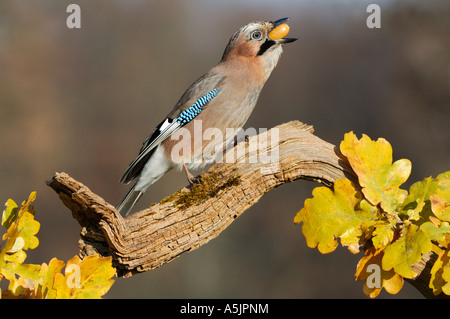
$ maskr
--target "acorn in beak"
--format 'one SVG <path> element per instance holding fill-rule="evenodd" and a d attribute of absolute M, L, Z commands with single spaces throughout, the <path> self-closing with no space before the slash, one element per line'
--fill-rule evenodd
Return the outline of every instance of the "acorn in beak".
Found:
<path fill-rule="evenodd" d="M 290 18 L 284 18 L 274 21 L 270 21 L 273 26 L 273 27 L 268 34 L 268 38 L 276 43 L 281 43 L 281 44 L 293 42 L 299 39 L 297 38 L 286 38 L 289 32 L 289 27 L 285 22 Z"/>
<path fill-rule="evenodd" d="M 285 38 L 289 32 L 289 26 L 285 23 L 289 18 L 283 18 L 278 20 L 270 22 L 272 26 L 267 36 L 265 42 L 261 46 L 259 51 L 256 55 L 261 55 L 274 45 L 277 44 L 281 44 L 290 43 L 295 41 L 299 38 Z"/>

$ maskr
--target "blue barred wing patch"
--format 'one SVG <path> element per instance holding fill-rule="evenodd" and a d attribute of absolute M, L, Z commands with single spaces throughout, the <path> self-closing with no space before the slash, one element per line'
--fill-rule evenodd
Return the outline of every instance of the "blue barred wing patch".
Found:
<path fill-rule="evenodd" d="M 200 98 L 191 106 L 180 114 L 176 120 L 182 126 L 186 125 L 188 123 L 193 120 L 196 116 L 200 114 L 206 104 L 211 101 L 214 97 L 216 97 L 221 90 L 222 89 L 214 89 L 205 95 Z"/>

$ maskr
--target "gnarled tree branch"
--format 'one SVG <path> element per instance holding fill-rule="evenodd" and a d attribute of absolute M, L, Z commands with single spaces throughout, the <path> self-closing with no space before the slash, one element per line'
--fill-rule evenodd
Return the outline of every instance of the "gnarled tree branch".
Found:
<path fill-rule="evenodd" d="M 148 208 L 124 218 L 108 203 L 85 186 L 64 173 L 56 173 L 48 183 L 59 195 L 64 204 L 72 211 L 73 217 L 81 224 L 80 257 L 97 253 L 103 256 L 112 256 L 118 276 L 128 276 L 156 268 L 188 251 L 194 250 L 217 236 L 239 216 L 258 201 L 265 193 L 282 184 L 301 179 L 313 180 L 331 186 L 337 178 L 347 178 L 356 182 L 356 177 L 348 164 L 335 146 L 313 135 L 313 128 L 295 120 L 275 127 L 268 131 L 238 144 L 226 154 L 235 154 L 235 164 L 216 163 L 202 176 L 203 184 L 185 188 Z M 278 132 L 279 143 L 275 145 L 279 153 L 279 163 L 249 163 L 252 156 L 262 154 L 246 146 L 254 143 L 254 139 L 263 142 L 275 137 Z M 428 268 L 426 260 L 417 270 L 418 277 L 427 276 L 423 270 Z M 430 289 L 422 284 L 420 290 L 425 296 Z M 421 280 L 411 280 L 411 284 L 415 285 Z M 269 152 L 276 151 L 267 143 Z"/>

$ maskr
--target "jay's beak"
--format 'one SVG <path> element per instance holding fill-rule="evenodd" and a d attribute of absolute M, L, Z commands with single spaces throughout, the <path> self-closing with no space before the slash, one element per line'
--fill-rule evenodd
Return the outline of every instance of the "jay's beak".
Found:
<path fill-rule="evenodd" d="M 279 44 L 283 44 L 293 42 L 299 38 L 286 38 L 286 36 L 289 32 L 289 27 L 285 23 L 289 18 L 283 18 L 278 20 L 270 22 L 271 26 L 265 41 L 261 46 L 259 51 L 258 51 L 257 55 L 262 55 L 270 48 L 274 45 Z"/>
<path fill-rule="evenodd" d="M 286 24 L 287 29 L 286 33 L 283 37 L 279 39 L 274 39 L 270 37 L 270 35 L 271 31 L 282 25 L 286 23 L 289 18 L 287 17 L 285 18 L 279 19 L 275 21 L 271 21 L 272 26 L 273 26 L 270 30 L 269 35 L 269 39 L 276 42 L 281 44 L 294 42 L 295 41 L 299 39 L 297 38 L 285 38 L 284 36 L 286 36 L 289 30 Z"/>

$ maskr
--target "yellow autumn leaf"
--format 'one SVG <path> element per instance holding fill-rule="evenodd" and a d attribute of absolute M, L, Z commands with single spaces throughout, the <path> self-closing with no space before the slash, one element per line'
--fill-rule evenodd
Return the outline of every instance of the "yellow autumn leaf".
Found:
<path fill-rule="evenodd" d="M 449 197 L 450 181 L 450 172 L 446 172 L 439 175 L 435 178 L 430 177 L 426 178 L 422 181 L 417 182 L 412 185 L 409 190 L 409 194 L 403 204 L 402 210 L 408 215 L 408 219 L 418 221 L 426 221 L 429 217 L 433 215 L 432 208 L 432 198 L 435 198 L 435 208 L 439 210 L 435 212 L 440 213 L 438 205 L 442 207 L 441 210 L 445 207 L 445 198 L 447 198 L 447 203 L 450 199 Z M 445 218 L 445 212 L 442 217 Z M 450 216 L 446 215 L 448 219 Z"/>
<path fill-rule="evenodd" d="M 25 242 L 23 238 L 19 236 L 15 239 L 13 246 L 7 251 L 7 254 L 13 254 L 21 250 L 22 250 L 25 245 Z"/>
<path fill-rule="evenodd" d="M 1 224 L 5 229 L 9 228 L 16 218 L 18 209 L 18 205 L 11 199 L 8 199 L 6 203 L 5 204 L 6 207 L 2 214 L 2 220 Z M 5 238 L 2 239 L 5 240 Z"/>
<path fill-rule="evenodd" d="M 2 292 L 2 297 L 16 297 L 20 295 L 28 298 L 32 290 L 33 282 L 37 277 L 38 265 L 24 265 L 22 264 L 26 258 L 26 254 L 24 250 L 36 247 L 39 243 L 35 235 L 39 229 L 39 223 L 34 220 L 34 210 L 31 204 L 36 198 L 35 192 L 31 192 L 28 200 L 23 202 L 20 209 L 13 200 L 9 199 L 6 203 L 6 208 L 3 212 L 2 217 L 2 225 L 7 230 L 2 239 L 6 241 L 0 252 L 0 275 L 10 281 L 9 289 Z"/>
<path fill-rule="evenodd" d="M 18 296 L 23 293 L 28 297 L 30 297 L 34 289 L 34 284 L 38 279 L 38 275 L 40 267 L 39 265 L 29 264 L 24 264 L 8 263 L 2 269 L 3 274 L 9 272 L 9 275 L 6 277 L 10 282 L 8 289 L 12 296 Z"/>
<path fill-rule="evenodd" d="M 24 250 L 36 248 L 40 243 L 36 235 L 41 225 L 34 219 L 35 213 L 32 203 L 36 198 L 36 193 L 32 192 L 27 201 L 23 202 L 20 208 L 13 200 L 8 200 L 2 215 L 1 225 L 7 230 L 2 238 L 7 241 L 1 246 L 0 255 L 0 280 L 4 278 L 9 281 L 8 290 L 1 291 L 1 298 L 38 298 L 42 299 L 67 298 L 99 298 L 106 293 L 114 282 L 111 277 L 115 275 L 115 268 L 112 267 L 111 258 L 100 258 L 96 255 L 87 257 L 82 261 L 77 256 L 68 261 L 64 276 L 61 272 L 66 263 L 55 258 L 51 259 L 48 265 L 44 263 L 40 265 L 23 264 L 26 257 Z"/>
<path fill-rule="evenodd" d="M 334 190 L 324 187 L 318 187 L 313 190 L 313 198 L 305 200 L 304 209 L 300 210 L 294 220 L 295 223 L 303 222 L 302 231 L 309 247 L 313 248 L 317 246 L 321 253 L 328 253 L 334 251 L 338 244 L 337 239 L 340 238 L 343 245 L 348 246 L 352 252 L 356 252 L 361 238 L 363 225 L 374 223 L 379 217 L 374 210 L 367 211 L 363 210 L 354 211 L 356 206 L 360 201 L 360 197 L 348 179 L 337 179 L 334 185 Z"/>
<path fill-rule="evenodd" d="M 442 286 L 442 290 L 446 295 L 450 295 L 450 263 L 448 263 L 443 267 L 442 278 L 444 279 L 446 283 Z"/>
<path fill-rule="evenodd" d="M 447 250 L 443 250 L 439 249 L 438 257 L 434 263 L 432 268 L 430 272 L 431 276 L 429 284 L 429 288 L 432 289 L 434 295 L 438 295 L 443 292 L 443 287 L 446 286 L 446 290 L 450 288 L 450 278 L 445 278 L 445 280 L 443 276 L 444 268 L 450 268 L 450 258 L 448 254 L 450 252 Z M 450 295 L 450 290 L 445 294 Z"/>
<path fill-rule="evenodd" d="M 25 240 L 20 237 L 20 229 L 18 228 L 18 224 L 16 220 L 18 211 L 16 210 L 17 206 L 14 201 L 10 200 L 6 203 L 7 207 L 3 214 L 4 217 L 6 212 L 9 216 L 4 220 L 9 220 L 3 224 L 9 226 L 6 233 L 3 235 L 2 239 L 7 241 L 2 245 L 0 253 L 0 273 L 2 273 L 1 267 L 4 267 L 7 262 L 21 263 L 25 260 L 26 256 L 22 249 L 25 244 Z M 15 211 L 14 215 L 7 213 L 12 211 Z M 20 247 L 18 246 L 23 246 L 19 249 L 16 249 Z"/>
<path fill-rule="evenodd" d="M 20 230 L 20 237 L 22 237 L 24 241 L 24 245 L 23 248 L 24 250 L 36 248 L 39 244 L 39 239 L 35 236 L 38 232 L 40 227 L 40 223 L 34 220 L 34 211 L 28 210 L 23 212 L 23 214 L 18 221 L 18 227 Z"/>
<path fill-rule="evenodd" d="M 3 253 L 10 251 L 13 247 L 18 236 L 19 236 L 17 227 L 17 223 L 15 223 L 18 213 L 18 206 L 13 200 L 9 199 L 5 204 L 6 208 L 2 214 L 2 226 L 4 226 L 7 231 L 2 237 L 2 240 L 7 240 L 7 242 L 3 245 L 2 250 Z M 1 257 L 0 260 L 1 263 Z"/>
<path fill-rule="evenodd" d="M 38 282 L 36 282 L 35 291 L 36 298 L 43 299 L 52 299 L 56 298 L 57 291 L 54 287 L 54 279 L 56 275 L 61 273 L 61 271 L 64 267 L 64 262 L 56 258 L 52 258 L 47 266 L 46 262 L 42 264 L 40 269 Z"/>
<path fill-rule="evenodd" d="M 371 238 L 373 246 L 376 248 L 374 249 L 380 250 L 384 249 L 387 245 L 391 243 L 394 237 L 394 228 L 392 224 L 385 222 L 381 222 L 373 227 L 375 228 L 375 229 L 372 234 L 373 237 Z"/>
<path fill-rule="evenodd" d="M 425 254 L 431 251 L 432 247 L 431 241 L 423 231 L 419 229 L 419 227 L 413 224 L 410 224 L 405 226 L 400 236 L 397 240 L 386 247 L 384 251 L 384 256 L 382 260 L 382 268 L 387 271 L 393 269 L 398 274 L 405 278 L 414 278 L 417 274 L 410 268 L 413 264 L 421 259 L 422 254 Z"/>
<path fill-rule="evenodd" d="M 429 239 L 435 241 L 444 247 L 448 247 L 450 244 L 450 226 L 448 222 L 440 222 L 438 226 L 431 222 L 424 222 L 420 227 L 421 230 L 427 235 Z"/>
<path fill-rule="evenodd" d="M 5 253 L 2 257 L 0 255 L 0 258 L 2 258 L 4 262 L 18 263 L 19 264 L 23 263 L 26 258 L 26 253 L 22 250 L 21 249 L 13 253 L 7 253 L 10 251 L 6 251 L 6 255 Z M 8 242 L 12 241 L 14 240 L 10 240 Z"/>
<path fill-rule="evenodd" d="M 363 134 L 362 138 L 359 141 L 354 133 L 350 132 L 345 135 L 340 147 L 342 154 L 346 156 L 352 168 L 357 175 L 365 198 L 374 206 L 380 204 L 382 209 L 389 214 L 396 215 L 398 207 L 402 204 L 407 195 L 407 191 L 400 189 L 399 186 L 405 182 L 409 176 L 411 171 L 411 162 L 405 158 L 392 163 L 392 149 L 390 144 L 385 139 L 380 138 L 376 141 L 372 141 L 368 136 Z"/>
<path fill-rule="evenodd" d="M 397 294 L 403 286 L 403 277 L 395 273 L 394 270 L 385 271 L 381 266 L 381 262 L 383 257 L 383 252 L 379 253 L 373 248 L 366 250 L 364 257 L 359 261 L 355 275 L 357 281 L 364 281 L 363 290 L 365 295 L 371 298 L 377 297 L 383 287 L 389 294 Z"/>
<path fill-rule="evenodd" d="M 437 190 L 437 193 L 430 196 L 431 204 L 431 208 L 435 216 L 442 221 L 450 222 L 450 187 L 443 190 Z"/>
<path fill-rule="evenodd" d="M 443 188 L 444 189 L 448 189 L 450 186 L 450 171 L 446 171 L 446 172 L 439 174 L 436 179 L 439 180 L 440 184 Z"/>
<path fill-rule="evenodd" d="M 11 200 L 7 200 L 7 207 L 4 211 L 2 217 L 2 225 L 8 226 L 7 232 L 3 236 L 3 240 L 8 240 L 5 248 L 6 252 L 12 252 L 10 251 L 17 247 L 17 239 L 22 244 L 23 240 L 23 244 L 20 250 L 15 251 L 15 258 L 4 256 L 7 260 L 19 263 L 23 262 L 26 256 L 26 255 L 22 250 L 33 249 L 38 246 L 39 242 L 35 235 L 39 232 L 40 224 L 34 218 L 34 209 L 31 203 L 35 200 L 36 196 L 35 192 L 32 192 L 29 197 L 28 201 L 24 201 L 18 212 L 16 208 L 18 206 Z"/>
<path fill-rule="evenodd" d="M 111 279 L 115 274 L 115 269 L 112 265 L 112 261 L 111 257 L 104 257 L 100 259 L 98 255 L 86 256 L 82 261 L 77 255 L 67 262 L 64 275 L 60 274 L 56 274 L 54 281 L 54 288 L 56 291 L 56 298 L 61 299 L 94 299 L 101 298 L 110 288 L 115 281 Z"/>
<path fill-rule="evenodd" d="M 371 298 L 377 297 L 383 287 L 388 293 L 395 294 L 402 288 L 404 278 L 413 279 L 418 275 L 412 270 L 413 265 L 432 250 L 442 252 L 433 268 L 430 286 L 434 292 L 443 292 L 450 295 L 450 208 L 450 171 L 441 174 L 435 179 L 429 177 L 410 186 L 409 192 L 400 188 L 411 174 L 411 163 L 407 158 L 393 162 L 391 145 L 383 138 L 373 141 L 364 134 L 360 140 L 351 132 L 346 134 L 340 146 L 342 154 L 346 156 L 359 181 L 360 191 L 356 191 L 351 183 L 337 180 L 332 190 L 322 186 L 313 190 L 313 198 L 305 200 L 304 207 L 294 218 L 294 223 L 303 223 L 302 230 L 309 247 L 317 247 L 321 253 L 332 252 L 337 247 L 339 238 L 343 245 L 348 246 L 351 252 L 357 252 L 362 243 L 372 244 L 358 264 L 355 276 L 357 280 L 364 280 L 364 293 Z"/>
<path fill-rule="evenodd" d="M 429 177 L 421 181 L 415 183 L 410 187 L 408 195 L 403 205 L 403 210 L 405 210 L 409 220 L 418 220 L 422 217 L 426 217 L 423 211 L 428 201 L 429 204 L 430 196 L 436 192 L 438 186 L 438 182 Z M 430 215 L 427 212 L 426 215 Z"/>

